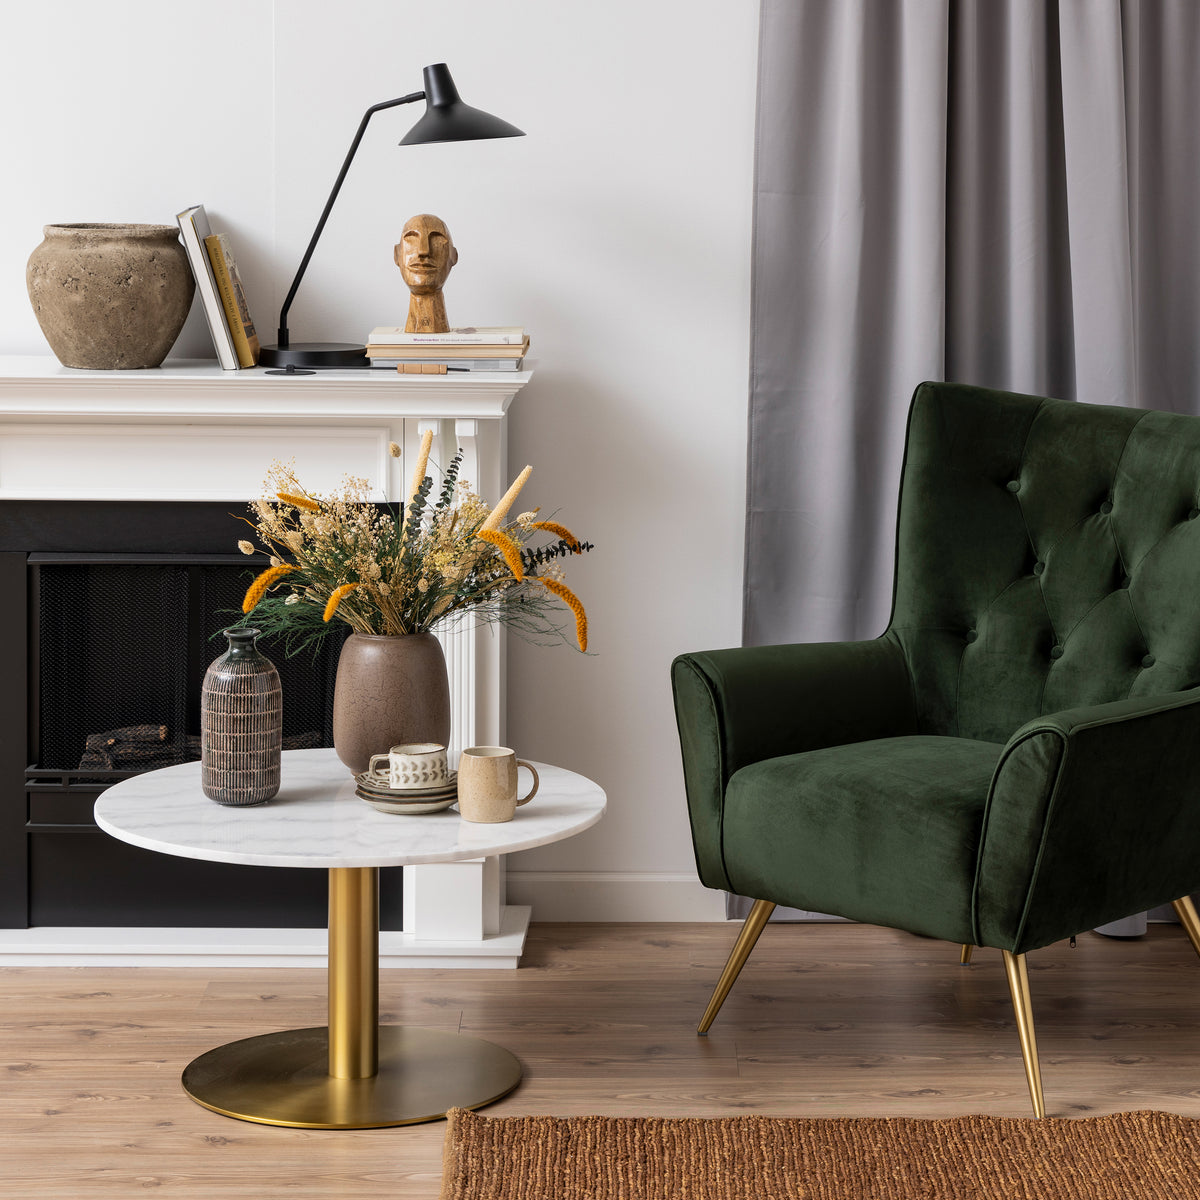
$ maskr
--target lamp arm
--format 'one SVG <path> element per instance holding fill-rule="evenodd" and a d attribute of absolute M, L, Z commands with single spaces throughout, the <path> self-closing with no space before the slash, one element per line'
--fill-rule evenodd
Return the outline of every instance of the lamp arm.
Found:
<path fill-rule="evenodd" d="M 418 91 L 399 98 L 371 106 L 364 114 L 300 264 L 280 312 L 277 344 L 280 349 L 289 347 L 289 336 L 287 326 L 287 315 L 324 227 L 371 117 L 377 112 L 400 105 L 426 99 L 425 91 Z"/>

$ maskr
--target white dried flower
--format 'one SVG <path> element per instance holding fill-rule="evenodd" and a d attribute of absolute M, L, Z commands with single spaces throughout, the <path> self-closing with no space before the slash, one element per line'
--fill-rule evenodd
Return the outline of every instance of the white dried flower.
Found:
<path fill-rule="evenodd" d="M 238 541 L 237 545 L 240 552 L 246 555 L 253 555 L 256 551 L 256 550 L 253 544 L 247 540 L 243 539 Z"/>
<path fill-rule="evenodd" d="M 293 605 L 299 603 L 300 598 L 298 594 L 292 593 L 285 598 L 284 605 Z"/>
<path fill-rule="evenodd" d="M 389 453 L 392 458 L 400 458 L 402 453 L 401 448 L 396 442 L 389 442 Z"/>

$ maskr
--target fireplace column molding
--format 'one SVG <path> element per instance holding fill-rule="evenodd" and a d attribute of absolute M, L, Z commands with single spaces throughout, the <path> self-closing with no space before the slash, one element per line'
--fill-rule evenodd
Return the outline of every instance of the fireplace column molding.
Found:
<path fill-rule="evenodd" d="M 234 513 L 259 494 L 270 461 L 295 459 L 298 476 L 315 492 L 333 491 L 344 474 L 369 477 L 379 488 L 381 500 L 402 501 L 424 430 L 434 431 L 433 463 L 445 465 L 460 447 L 465 454 L 460 475 L 493 504 L 508 486 L 506 412 L 532 372 L 480 372 L 443 376 L 403 376 L 380 370 L 323 371 L 307 376 L 271 376 L 259 368 L 227 373 L 213 363 L 175 359 L 151 370 L 102 372 L 64 368 L 51 356 L 0 357 L 0 500 L 228 500 Z M 523 945 L 531 909 L 504 904 L 504 859 L 405 868 L 403 932 L 380 932 L 381 965 L 515 967 Z M 325 958 L 325 930 L 36 928 L 0 931 L 0 963 L 89 964 L 322 965 Z M 467 624 L 439 637 L 447 654 L 452 704 L 451 763 L 466 744 L 504 744 L 504 640 L 502 632 Z M 391 441 L 403 448 L 399 459 L 388 454 Z"/>

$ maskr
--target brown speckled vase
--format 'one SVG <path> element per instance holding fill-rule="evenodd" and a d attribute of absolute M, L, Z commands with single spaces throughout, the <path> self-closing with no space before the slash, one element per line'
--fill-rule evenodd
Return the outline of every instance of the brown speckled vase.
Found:
<path fill-rule="evenodd" d="M 355 775 L 367 770 L 371 756 L 403 743 L 437 743 L 447 747 L 450 734 L 450 694 L 445 658 L 439 641 L 430 633 L 397 636 L 379 636 L 354 633 L 345 641 L 338 664 L 333 709 L 333 742 L 338 757 Z"/>
<path fill-rule="evenodd" d="M 72 224 L 44 226 L 44 241 L 32 252 L 27 265 L 27 286 L 32 306 L 49 345 L 64 367 L 92 369 L 139 369 L 159 366 L 177 338 L 188 314 L 195 288 L 194 278 L 176 226 L 137 224 Z"/>
<path fill-rule="evenodd" d="M 258 629 L 237 628 L 224 631 L 230 648 L 209 666 L 203 684 L 201 706 L 202 786 L 205 796 L 225 806 L 247 806 L 263 803 L 276 795 L 280 786 L 282 729 L 282 695 L 279 675 L 273 663 L 255 647 Z"/>

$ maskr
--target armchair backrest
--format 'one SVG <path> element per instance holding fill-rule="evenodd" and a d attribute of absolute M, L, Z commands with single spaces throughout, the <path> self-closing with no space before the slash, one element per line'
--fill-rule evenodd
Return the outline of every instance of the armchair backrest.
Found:
<path fill-rule="evenodd" d="M 1003 742 L 1026 720 L 1067 708 L 1186 689 L 1200 680 L 1200 418 L 1041 398 L 953 384 L 925 383 L 917 389 L 911 408 L 899 508 L 895 589 L 890 634 L 901 643 L 913 675 L 920 732 Z"/>

